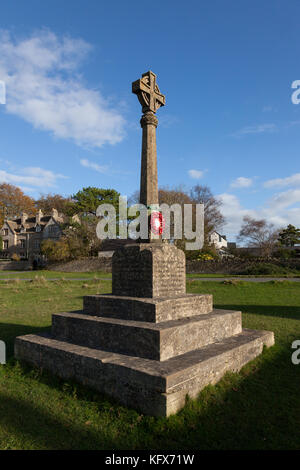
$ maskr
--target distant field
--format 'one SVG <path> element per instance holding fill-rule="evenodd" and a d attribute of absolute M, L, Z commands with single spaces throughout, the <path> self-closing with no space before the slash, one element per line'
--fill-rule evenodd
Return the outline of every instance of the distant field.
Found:
<path fill-rule="evenodd" d="M 216 282 L 187 281 L 188 292 L 213 293 L 216 307 L 242 310 L 244 327 L 271 330 L 275 332 L 276 345 L 243 368 L 239 374 L 228 373 L 216 386 L 206 387 L 200 394 L 197 400 L 189 400 L 182 411 L 168 418 L 156 418 L 144 416 L 134 410 L 120 406 L 111 399 L 77 384 L 58 379 L 45 372 L 20 365 L 13 360 L 13 343 L 16 336 L 48 329 L 51 323 L 51 313 L 82 308 L 82 295 L 111 291 L 111 282 L 92 280 L 84 282 L 70 280 L 49 282 L 42 278 L 31 282 L 11 281 L 7 283 L 0 281 L 0 338 L 8 344 L 9 364 L 0 367 L 0 449 L 161 449 L 168 450 L 219 449 L 300 449 L 300 367 L 291 363 L 291 341 L 300 338 L 300 284 L 286 281 L 255 284 L 237 280 L 227 284 Z"/>

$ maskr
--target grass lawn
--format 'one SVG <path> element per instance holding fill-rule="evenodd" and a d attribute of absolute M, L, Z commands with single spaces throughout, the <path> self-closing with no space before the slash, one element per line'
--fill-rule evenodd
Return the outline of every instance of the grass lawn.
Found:
<path fill-rule="evenodd" d="M 37 271 L 0 271 L 0 279 L 30 279 L 43 276 L 47 279 L 78 279 L 111 278 L 111 273 L 98 271 L 96 272 L 65 272 L 46 270 L 39 270 Z M 300 274 L 290 273 L 292 274 L 285 274 L 281 275 L 277 274 L 268 276 L 269 275 L 241 275 L 219 274 L 211 274 L 194 273 L 190 274 L 187 274 L 187 278 L 213 278 L 244 278 L 242 277 L 251 278 L 265 278 L 269 277 L 274 278 L 300 278 Z"/>
<path fill-rule="evenodd" d="M 64 279 L 87 278 L 91 279 L 96 278 L 111 278 L 111 273 L 108 273 L 99 271 L 95 272 L 65 272 L 45 270 L 38 270 L 36 271 L 0 271 L 0 282 L 2 278 L 3 279 L 30 279 L 38 277 L 44 277 L 47 279 Z"/>
<path fill-rule="evenodd" d="M 42 279 L 31 282 L 0 282 L 0 338 L 8 344 L 9 364 L 0 367 L 0 449 L 153 449 L 186 450 L 209 449 L 300 449 L 300 367 L 291 363 L 291 341 L 300 338 L 300 287 L 298 283 L 277 281 L 256 284 L 237 281 L 224 283 L 187 280 L 188 292 L 213 293 L 216 307 L 240 309 L 243 313 L 243 323 L 246 327 L 271 330 L 275 332 L 276 345 L 266 351 L 258 358 L 243 368 L 239 374 L 228 374 L 215 386 L 206 387 L 200 394 L 198 400 L 188 400 L 183 410 L 167 419 L 144 416 L 133 410 L 118 405 L 112 400 L 82 386 L 55 378 L 49 374 L 16 363 L 12 356 L 14 338 L 19 335 L 40 331 L 50 326 L 51 313 L 82 308 L 82 295 L 111 291 L 111 281 L 97 281 L 93 279 L 83 282 L 69 280 L 48 282 Z"/>

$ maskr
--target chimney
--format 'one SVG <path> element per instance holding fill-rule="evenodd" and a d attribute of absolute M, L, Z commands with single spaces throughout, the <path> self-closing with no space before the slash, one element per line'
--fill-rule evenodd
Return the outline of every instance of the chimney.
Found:
<path fill-rule="evenodd" d="M 41 210 L 40 208 L 36 214 L 36 223 L 39 224 L 41 220 L 42 216 L 43 218 L 43 214 Z"/>
<path fill-rule="evenodd" d="M 26 220 L 28 217 L 28 215 L 24 212 L 22 212 L 21 215 L 21 224 L 24 225 Z"/>
<path fill-rule="evenodd" d="M 58 212 L 57 210 L 53 208 L 51 212 L 51 216 L 55 219 L 58 219 Z"/>

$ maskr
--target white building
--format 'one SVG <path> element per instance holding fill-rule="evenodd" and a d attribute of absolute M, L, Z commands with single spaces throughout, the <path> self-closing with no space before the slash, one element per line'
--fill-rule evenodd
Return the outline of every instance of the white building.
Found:
<path fill-rule="evenodd" d="M 228 243 L 225 235 L 220 235 L 218 232 L 214 231 L 209 236 L 209 243 L 210 245 L 214 245 L 216 249 L 228 248 Z"/>

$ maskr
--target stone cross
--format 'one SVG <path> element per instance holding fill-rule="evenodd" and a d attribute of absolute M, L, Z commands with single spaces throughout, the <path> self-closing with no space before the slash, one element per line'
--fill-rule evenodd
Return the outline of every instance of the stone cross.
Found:
<path fill-rule="evenodd" d="M 156 128 L 158 124 L 158 120 L 155 115 L 156 112 L 160 107 L 165 105 L 165 96 L 161 94 L 156 81 L 156 76 L 153 72 L 149 71 L 142 75 L 142 78 L 132 83 L 132 92 L 137 95 L 142 107 L 143 114 L 140 123 L 143 130 L 142 143 L 141 173 L 140 190 L 140 203 L 148 207 L 159 204 L 158 203 L 157 161 L 156 144 Z"/>
<path fill-rule="evenodd" d="M 150 111 L 154 113 L 158 110 L 158 108 L 165 105 L 165 96 L 161 94 L 156 81 L 156 75 L 151 71 L 142 74 L 142 79 L 139 79 L 132 83 L 132 92 L 137 95 L 140 102 L 142 106 L 142 112 L 145 113 Z"/>

